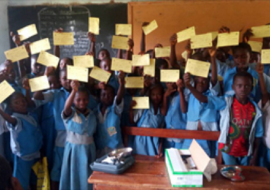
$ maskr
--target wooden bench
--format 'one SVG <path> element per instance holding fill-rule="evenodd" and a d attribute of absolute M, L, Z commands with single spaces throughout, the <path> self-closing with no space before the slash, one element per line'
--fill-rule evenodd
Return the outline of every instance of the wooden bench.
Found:
<path fill-rule="evenodd" d="M 217 141 L 219 137 L 220 133 L 219 131 L 202 131 L 182 130 L 174 129 L 154 128 L 133 127 L 122 127 L 122 131 L 124 139 L 124 144 L 127 145 L 128 135 L 135 136 L 146 136 L 164 138 L 170 138 L 189 139 L 197 139 L 210 140 Z M 218 164 L 222 164 L 222 158 L 221 153 L 222 152 L 218 151 L 218 155 L 216 158 Z"/>

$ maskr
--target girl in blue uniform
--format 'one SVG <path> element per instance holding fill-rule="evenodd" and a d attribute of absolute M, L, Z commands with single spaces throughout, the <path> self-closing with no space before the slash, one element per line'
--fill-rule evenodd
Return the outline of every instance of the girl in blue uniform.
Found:
<path fill-rule="evenodd" d="M 97 157 L 100 157 L 114 149 L 119 148 L 123 146 L 121 134 L 120 124 L 120 120 L 123 109 L 124 83 L 124 79 L 125 75 L 121 70 L 119 73 L 119 88 L 117 92 L 117 96 L 115 96 L 115 92 L 113 87 L 109 85 L 105 85 L 103 89 L 101 90 L 100 95 L 100 104 L 99 104 L 96 112 L 98 121 L 97 131 L 95 135 L 95 141 L 97 148 Z"/>
<path fill-rule="evenodd" d="M 213 48 L 209 49 L 209 53 L 211 57 L 211 81 L 208 77 L 206 78 L 198 76 L 194 77 L 195 86 L 193 87 L 191 84 L 191 78 L 189 73 L 185 73 L 184 77 L 185 87 L 192 93 L 188 96 L 186 96 L 186 102 L 181 102 L 181 108 L 183 113 L 187 113 L 187 121 L 186 130 L 191 130 L 218 131 L 218 112 L 213 109 L 205 109 L 202 104 L 197 98 L 198 94 L 202 94 L 206 96 L 217 96 L 219 92 L 219 84 L 217 80 L 217 71 L 215 53 L 216 55 L 216 50 Z M 215 152 L 215 143 L 209 141 L 203 140 L 197 140 L 198 142 L 209 156 L 213 156 L 214 158 Z M 185 139 L 182 148 L 184 149 L 188 149 L 193 139 Z M 203 60 L 202 55 L 200 54 L 194 54 L 192 58 L 199 60 Z M 210 82 L 210 87 L 208 86 Z"/>
<path fill-rule="evenodd" d="M 162 128 L 164 124 L 164 115 L 161 114 L 161 110 L 160 109 L 163 97 L 163 88 L 161 84 L 155 84 L 157 85 L 153 85 L 150 89 L 150 96 L 149 94 L 150 102 L 150 109 L 144 110 L 140 109 L 140 110 L 133 111 L 132 107 L 133 108 L 136 104 L 135 100 L 134 102 L 133 100 L 130 106 L 130 122 L 133 123 L 137 123 L 138 128 L 139 127 L 158 128 Z M 162 152 L 161 147 L 162 143 L 159 142 L 159 138 L 158 137 L 136 136 L 135 135 L 133 147 L 135 154 L 147 155 L 154 156 L 161 156 Z"/>
<path fill-rule="evenodd" d="M 169 129 L 182 129 L 182 130 L 186 129 L 186 114 L 182 113 L 180 105 L 180 101 L 185 101 L 183 86 L 182 84 L 181 86 L 181 81 L 180 79 L 175 83 L 166 83 L 167 90 L 164 94 L 163 101 L 163 106 L 162 106 L 165 116 L 165 120 L 166 128 Z M 174 148 L 181 149 L 182 147 L 183 139 L 167 138 L 164 143 L 164 148 L 169 148 L 173 147 Z"/>
<path fill-rule="evenodd" d="M 67 100 L 63 111 L 62 116 L 65 126 L 67 130 L 67 134 L 64 154 L 63 161 L 63 165 L 61 173 L 60 184 L 60 190 L 65 190 L 82 189 L 84 190 L 91 189 L 91 185 L 86 182 L 91 173 L 89 165 L 94 161 L 96 156 L 95 145 L 93 138 L 93 134 L 95 133 L 97 124 L 96 117 L 93 111 L 87 108 L 89 100 L 89 96 L 88 91 L 85 87 L 79 87 L 79 81 L 71 81 L 72 90 Z M 74 107 L 71 106 L 74 104 Z"/>
<path fill-rule="evenodd" d="M 53 165 L 54 141 L 55 143 L 56 133 L 55 124 L 53 112 L 53 106 L 52 102 L 48 102 L 41 107 L 42 111 L 41 116 L 41 128 L 44 139 L 43 142 L 43 146 L 45 151 L 45 155 L 47 158 L 48 164 L 48 168 L 50 172 L 51 170 Z M 51 74 L 48 76 L 48 80 L 50 85 L 50 89 L 60 89 L 61 86 L 60 83 L 59 79 L 56 74 Z"/>
<path fill-rule="evenodd" d="M 7 114 L 2 110 L 0 110 L 0 113 L 5 120 L 6 120 L 6 124 L 10 132 L 11 139 L 10 144 L 12 151 L 14 155 L 14 163 L 13 176 L 17 178 L 20 182 L 24 190 L 27 190 L 29 187 L 30 181 L 36 183 L 36 178 L 32 170 L 32 167 L 40 156 L 40 151 L 42 144 L 42 134 L 37 119 L 37 115 L 34 115 L 34 113 L 28 113 L 28 101 L 30 98 L 23 97 L 25 96 L 19 92 L 15 92 L 8 100 L 8 105 L 12 111 L 12 115 Z M 30 90 L 29 85 L 26 87 L 27 92 L 27 96 L 30 96 Z"/>

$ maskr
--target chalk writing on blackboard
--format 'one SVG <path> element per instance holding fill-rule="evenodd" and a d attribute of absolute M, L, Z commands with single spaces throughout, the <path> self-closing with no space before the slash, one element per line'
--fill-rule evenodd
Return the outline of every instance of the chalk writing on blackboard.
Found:
<path fill-rule="evenodd" d="M 88 8 L 83 6 L 76 6 L 62 7 L 48 7 L 44 8 L 38 12 L 39 28 L 39 34 L 41 39 L 45 38 L 49 38 L 52 48 L 53 46 L 53 39 L 52 35 L 54 30 L 59 28 L 63 28 L 64 32 L 74 32 L 74 46 L 65 46 L 60 48 L 61 52 L 61 57 L 71 57 L 74 55 L 84 55 L 88 51 L 89 45 L 89 41 L 87 36 L 88 26 L 88 18 L 91 16 Z M 53 53 L 53 49 L 51 49 L 51 53 Z"/>

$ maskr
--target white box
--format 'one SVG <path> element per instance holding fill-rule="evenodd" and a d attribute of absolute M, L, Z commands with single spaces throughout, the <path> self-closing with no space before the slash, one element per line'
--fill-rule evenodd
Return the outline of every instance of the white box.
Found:
<path fill-rule="evenodd" d="M 196 141 L 194 139 L 190 146 L 189 150 L 180 149 L 180 150 L 172 148 L 168 149 L 165 150 L 165 162 L 168 174 L 172 187 L 203 187 L 203 174 L 209 180 L 211 180 L 211 160 L 208 156 Z M 191 157 L 197 169 L 188 169 L 182 159 L 181 155 L 191 155 Z"/>

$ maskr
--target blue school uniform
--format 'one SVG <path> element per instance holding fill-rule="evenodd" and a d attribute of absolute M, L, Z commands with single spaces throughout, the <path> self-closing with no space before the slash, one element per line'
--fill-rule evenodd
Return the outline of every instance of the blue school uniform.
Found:
<path fill-rule="evenodd" d="M 118 77 L 113 74 L 112 74 L 109 79 L 107 83 L 108 84 L 112 86 L 114 89 L 116 94 L 117 90 L 118 92 L 119 86 Z"/>
<path fill-rule="evenodd" d="M 89 96 L 89 102 L 87 107 L 92 110 L 95 110 L 97 108 L 98 104 L 98 99 L 97 101 L 96 97 L 94 97 L 88 90 Z"/>
<path fill-rule="evenodd" d="M 181 110 L 180 104 L 180 100 L 179 93 L 177 92 L 173 94 L 173 95 L 169 97 L 168 104 L 168 109 L 167 113 L 165 117 L 165 122 L 167 130 L 168 129 L 179 129 L 183 130 L 186 129 L 186 114 L 183 114 Z M 165 149 L 166 148 L 170 148 L 172 147 L 174 148 L 181 149 L 182 147 L 183 139 L 169 138 L 167 138 L 164 144 Z"/>
<path fill-rule="evenodd" d="M 270 76 L 270 64 L 264 64 L 264 73 L 268 76 Z"/>
<path fill-rule="evenodd" d="M 229 95 L 233 95 L 234 93 L 233 88 L 232 90 L 233 78 L 234 76 L 237 72 L 237 68 L 235 67 L 233 68 L 228 70 L 225 75 L 223 82 L 224 94 Z M 256 102 L 258 102 L 261 98 L 261 93 L 259 85 L 259 76 L 257 72 L 249 67 L 248 68 L 247 72 L 251 74 L 253 77 L 253 89 L 250 95 L 255 101 Z M 268 91 L 270 91 L 270 78 L 266 75 L 264 73 L 264 78 L 267 88 Z"/>
<path fill-rule="evenodd" d="M 66 136 L 66 130 L 63 121 L 61 117 L 61 113 L 64 108 L 65 103 L 70 93 L 65 89 L 62 87 L 61 89 L 57 89 L 49 90 L 45 92 L 43 92 L 44 100 L 43 102 L 48 103 L 46 102 L 51 102 L 53 107 L 53 113 L 55 125 L 55 128 L 57 132 L 55 141 L 53 159 L 53 167 L 51 171 L 51 177 L 52 181 L 58 181 L 60 180 L 60 176 L 62 163 L 65 144 Z"/>
<path fill-rule="evenodd" d="M 226 144 L 228 139 L 228 135 L 230 127 L 230 121 L 231 117 L 230 116 L 233 100 L 234 97 L 232 96 L 219 97 L 209 96 L 208 98 L 208 102 L 204 104 L 205 107 L 210 109 L 214 109 L 220 111 L 220 135 L 218 141 L 220 143 Z M 236 157 L 229 155 L 224 152 L 222 152 L 222 156 L 224 161 L 226 165 L 248 165 L 250 159 L 253 153 L 253 146 L 255 138 L 260 138 L 264 135 L 263 134 L 262 115 L 260 110 L 255 102 L 250 98 L 249 100 L 255 107 L 256 112 L 251 128 L 249 136 L 249 147 L 247 156 L 241 157 Z"/>
<path fill-rule="evenodd" d="M 31 174 L 33 175 L 33 172 L 30 170 L 36 161 L 40 157 L 40 153 L 39 151 L 42 145 L 42 135 L 39 124 L 38 124 L 36 115 L 14 113 L 12 115 L 13 119 L 14 117 L 17 121 L 16 127 L 6 121 L 6 124 L 10 132 L 11 139 L 10 144 L 12 151 L 14 155 L 14 165 L 13 176 L 17 178 L 22 186 L 24 190 L 27 190 L 30 182 Z"/>
<path fill-rule="evenodd" d="M 158 109 L 158 111 L 156 115 L 155 114 L 154 109 L 152 105 L 150 105 L 150 109 L 144 110 L 137 110 L 137 112 L 134 116 L 134 121 L 139 123 L 137 125 L 138 127 L 157 128 L 163 128 L 164 122 L 164 116 L 160 113 L 160 109 Z M 159 138 L 157 137 L 137 136 L 135 136 L 134 141 L 133 147 L 134 149 L 133 150 L 135 154 L 147 155 L 154 156 L 159 154 Z"/>
<path fill-rule="evenodd" d="M 67 190 L 80 189 L 84 190 L 91 189 L 91 185 L 87 181 L 92 172 L 89 166 L 95 159 L 96 155 L 95 144 L 93 138 L 93 136 L 96 130 L 97 122 L 96 117 L 93 111 L 89 110 L 86 116 L 72 108 L 72 115 L 66 118 L 62 112 L 62 117 L 66 127 L 67 131 L 67 135 L 65 148 L 64 152 L 63 165 L 61 173 L 60 186 L 59 190 Z"/>
<path fill-rule="evenodd" d="M 42 111 L 41 118 L 41 128 L 43 136 L 43 146 L 45 151 L 45 155 L 47 158 L 49 171 L 51 171 L 53 164 L 53 159 L 54 147 L 56 135 L 55 123 L 54 119 L 53 110 L 53 104 L 50 102 L 48 102 L 41 107 Z"/>
<path fill-rule="evenodd" d="M 230 67 L 227 63 L 224 63 L 216 59 L 217 71 L 217 73 L 218 75 L 223 77 L 223 79 L 225 75 L 228 69 L 229 71 Z"/>
<path fill-rule="evenodd" d="M 193 94 L 190 94 L 190 96 L 186 98 L 188 102 L 187 123 L 186 129 L 189 130 L 198 130 L 198 126 L 200 121 L 202 128 L 202 130 L 207 131 L 218 131 L 218 113 L 215 109 L 211 109 L 205 108 L 201 102 L 199 102 L 198 98 L 197 100 Z M 197 141 L 208 155 L 209 156 L 214 157 L 215 153 L 215 146 L 211 148 L 211 142 L 210 142 L 206 140 L 197 140 Z M 215 86 L 212 88 L 210 83 L 210 89 L 203 93 L 206 97 L 213 96 L 217 96 L 219 93 L 220 89 L 219 82 L 217 82 Z M 183 149 L 188 149 L 191 143 L 192 143 L 192 139 L 185 139 L 183 145 Z"/>
<path fill-rule="evenodd" d="M 117 97 L 115 97 L 114 101 L 112 106 L 107 107 L 104 116 L 101 112 L 100 107 L 101 109 L 101 104 L 98 105 L 98 110 L 97 108 L 96 115 L 98 120 L 98 124 L 96 133 L 94 137 L 95 137 L 95 142 L 97 149 L 97 157 L 100 157 L 110 152 L 111 150 L 123 147 L 120 124 L 120 118 L 123 110 L 124 104 L 123 99 L 119 105 L 117 105 L 116 100 Z"/>

